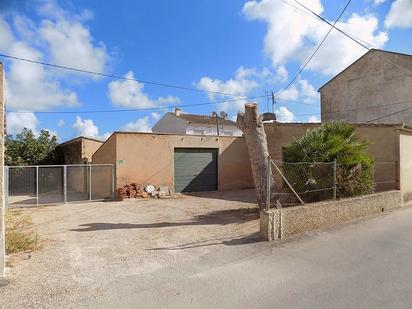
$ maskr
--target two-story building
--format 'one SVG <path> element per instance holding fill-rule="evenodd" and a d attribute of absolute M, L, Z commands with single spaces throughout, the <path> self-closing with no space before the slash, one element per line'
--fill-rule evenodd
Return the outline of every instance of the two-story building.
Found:
<path fill-rule="evenodd" d="M 319 89 L 321 100 L 321 118 L 322 122 L 338 119 L 353 123 L 379 123 L 396 124 L 403 123 L 412 127 L 412 55 L 398 53 L 381 50 L 372 49 L 340 73 L 334 77 Z"/>
<path fill-rule="evenodd" d="M 152 133 L 167 133 L 201 135 L 239 136 L 242 136 L 242 131 L 237 127 L 235 122 L 230 120 L 225 117 L 189 114 L 182 113 L 181 109 L 176 108 L 174 113 L 166 113 L 152 128 Z"/>

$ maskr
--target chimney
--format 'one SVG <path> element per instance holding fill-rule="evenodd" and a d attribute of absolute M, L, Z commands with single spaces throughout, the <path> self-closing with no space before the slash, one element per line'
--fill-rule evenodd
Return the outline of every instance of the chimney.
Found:
<path fill-rule="evenodd" d="M 177 107 L 175 109 L 175 114 L 176 116 L 180 116 L 181 114 L 181 109 Z"/>

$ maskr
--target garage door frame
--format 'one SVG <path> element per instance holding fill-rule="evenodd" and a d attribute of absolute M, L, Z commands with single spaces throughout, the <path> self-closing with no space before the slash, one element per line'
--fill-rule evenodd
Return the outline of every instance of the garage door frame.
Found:
<path fill-rule="evenodd" d="M 173 187 L 174 191 L 176 189 L 175 176 L 175 154 L 176 150 L 193 150 L 197 149 L 202 150 L 211 150 L 215 152 L 216 158 L 216 190 L 219 190 L 220 185 L 219 180 L 219 160 L 220 148 L 216 147 L 174 147 L 172 153 L 172 163 L 173 161 L 172 168 L 172 172 L 173 170 L 172 177 Z M 185 192 L 196 192 L 194 191 L 182 191 Z M 197 191 L 200 192 L 208 192 L 206 191 Z"/>

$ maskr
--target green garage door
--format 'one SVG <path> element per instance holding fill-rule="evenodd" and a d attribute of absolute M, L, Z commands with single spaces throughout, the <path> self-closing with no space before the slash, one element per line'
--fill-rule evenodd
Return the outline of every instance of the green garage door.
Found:
<path fill-rule="evenodd" d="M 174 152 L 174 174 L 175 192 L 189 192 L 210 191 L 217 190 L 217 149 L 187 148 L 176 148 Z"/>

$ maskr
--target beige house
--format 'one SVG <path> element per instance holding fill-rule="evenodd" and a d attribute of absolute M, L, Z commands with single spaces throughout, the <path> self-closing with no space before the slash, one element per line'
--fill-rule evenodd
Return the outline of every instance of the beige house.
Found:
<path fill-rule="evenodd" d="M 322 122 L 339 119 L 352 123 L 385 123 L 394 124 L 403 123 L 412 127 L 412 55 L 373 49 L 364 55 L 329 81 L 319 89 L 321 100 L 321 116 Z"/>
<path fill-rule="evenodd" d="M 63 159 L 63 164 L 76 164 L 91 163 L 93 155 L 96 151 L 103 143 L 102 141 L 91 138 L 80 136 L 65 142 L 59 145 L 60 150 L 61 148 Z"/>
<path fill-rule="evenodd" d="M 115 164 L 116 188 L 132 182 L 144 184 L 152 184 L 156 186 L 166 185 L 177 191 L 232 190 L 236 189 L 251 188 L 253 184 L 247 148 L 243 137 L 201 136 L 195 135 L 116 132 L 93 154 L 93 163 L 108 163 Z M 412 199 L 412 162 L 409 158 L 412 148 L 412 129 L 401 125 L 365 124 L 355 124 L 360 137 L 369 140 L 372 144 L 368 147 L 368 151 L 378 163 L 375 175 L 375 180 L 381 182 L 378 190 L 401 189 L 406 200 Z M 282 149 L 296 138 L 303 136 L 307 129 L 316 127 L 321 124 L 301 123 L 274 123 L 265 125 L 270 155 L 274 160 L 282 160 Z"/>

